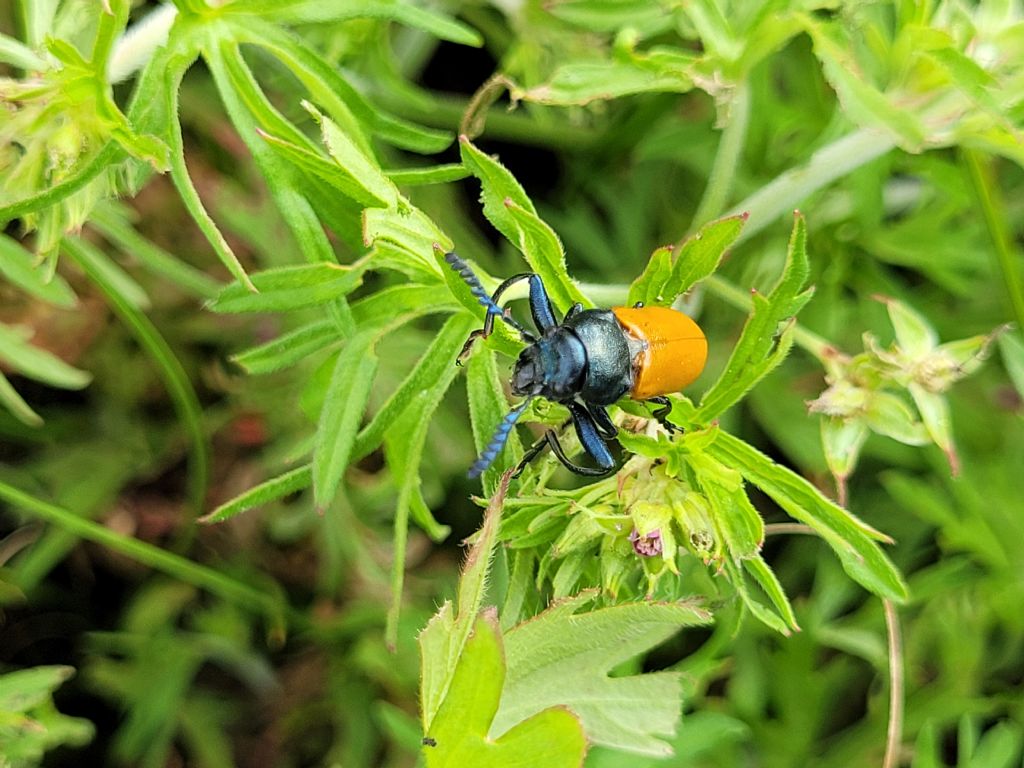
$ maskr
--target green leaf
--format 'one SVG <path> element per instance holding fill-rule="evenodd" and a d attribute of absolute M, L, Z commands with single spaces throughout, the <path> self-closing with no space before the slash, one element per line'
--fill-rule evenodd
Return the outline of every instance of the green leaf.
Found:
<path fill-rule="evenodd" d="M 351 198 L 363 206 L 372 207 L 386 207 L 388 202 L 374 194 L 362 183 L 362 179 L 345 169 L 336 158 L 332 161 L 318 153 L 267 133 L 261 132 L 263 139 L 288 162 L 320 178 L 347 197 Z"/>
<path fill-rule="evenodd" d="M 353 460 L 359 460 L 375 450 L 384 438 L 385 434 L 415 401 L 445 380 L 450 383 L 455 372 L 457 355 L 475 321 L 464 314 L 450 319 L 434 338 L 415 366 L 398 387 L 388 398 L 365 427 L 358 433 L 353 453 Z M 421 417 L 429 419 L 429 414 L 421 413 Z"/>
<path fill-rule="evenodd" d="M 296 364 L 306 357 L 341 341 L 336 323 L 330 319 L 304 325 L 269 342 L 232 356 L 232 360 L 243 367 L 247 373 L 257 375 L 270 373 Z"/>
<path fill-rule="evenodd" d="M 475 446 L 478 455 L 488 445 L 496 429 L 510 408 L 499 377 L 495 356 L 488 351 L 482 351 L 470 357 L 467 367 L 467 394 Z M 515 466 L 523 455 L 523 449 L 519 438 L 513 428 L 503 450 L 482 476 L 482 484 L 485 495 L 490 495 L 496 490 L 502 467 Z"/>
<path fill-rule="evenodd" d="M 400 186 L 413 186 L 444 183 L 460 180 L 469 176 L 469 172 L 463 165 L 452 163 L 426 167 L 422 167 L 395 169 L 386 171 L 387 175 L 394 184 Z"/>
<path fill-rule="evenodd" d="M 459 581 L 455 610 L 450 601 L 445 601 L 418 637 L 421 661 L 420 687 L 420 710 L 424 734 L 429 734 L 437 714 L 450 689 L 457 665 L 481 609 L 485 593 L 490 563 L 500 526 L 501 516 L 511 474 L 507 471 L 492 497 L 485 512 L 481 528 L 464 564 Z"/>
<path fill-rule="evenodd" d="M 246 13 L 272 16 L 277 23 L 305 23 L 320 24 L 362 18 L 371 18 L 391 20 L 428 32 L 441 39 L 460 44 L 478 47 L 484 42 L 476 31 L 446 15 L 398 0 L 348 0 L 344 3 L 324 3 L 319 0 L 258 0 L 246 3 L 238 9 Z"/>
<path fill-rule="evenodd" d="M 209 461 L 206 432 L 202 420 L 202 408 L 188 376 L 169 345 L 153 324 L 122 291 L 122 285 L 111 277 L 111 272 L 102 267 L 107 261 L 102 253 L 87 241 L 76 238 L 63 238 L 62 248 L 100 289 L 111 306 L 155 364 L 190 442 L 188 483 L 193 506 L 198 511 L 202 509 L 206 492 Z"/>
<path fill-rule="evenodd" d="M 791 605 L 781 584 L 770 567 L 761 556 L 758 556 L 742 560 L 742 566 L 745 571 L 752 576 L 767 596 L 778 613 L 788 627 L 796 631 L 800 629 Z M 788 630 L 782 633 L 788 635 Z"/>
<path fill-rule="evenodd" d="M 895 105 L 887 95 L 867 81 L 853 53 L 854 47 L 840 34 L 838 25 L 818 22 L 807 17 L 805 24 L 814 44 L 814 52 L 821 62 L 826 77 L 837 93 L 847 116 L 860 126 L 881 126 L 890 131 L 903 148 L 912 152 L 919 151 L 925 140 L 925 129 L 915 111 Z"/>
<path fill-rule="evenodd" d="M 375 207 L 385 207 L 395 208 L 399 206 L 399 196 L 396 187 L 386 176 L 375 159 L 369 156 L 344 132 L 330 119 L 322 115 L 309 102 L 303 102 L 304 107 L 321 127 L 323 141 L 329 153 L 341 169 L 365 190 L 371 198 L 376 200 Z"/>
<path fill-rule="evenodd" d="M 197 522 L 209 524 L 222 522 L 256 507 L 262 506 L 308 488 L 312 483 L 312 465 L 306 464 L 265 481 L 222 504 L 205 516 L 198 518 Z"/>
<path fill-rule="evenodd" d="M 494 159 L 479 150 L 465 137 L 460 137 L 463 164 L 481 183 L 484 215 L 505 237 L 522 251 L 529 265 L 543 280 L 555 307 L 563 314 L 577 301 L 587 307 L 593 305 L 579 290 L 569 277 L 561 244 L 552 229 L 539 218 L 533 205 L 522 188 L 509 171 Z"/>
<path fill-rule="evenodd" d="M 333 498 L 348 465 L 358 429 L 363 416 L 378 363 L 374 348 L 376 341 L 376 334 L 361 332 L 347 341 L 336 361 L 317 430 L 313 464 L 314 499 L 318 509 L 325 509 Z"/>
<path fill-rule="evenodd" d="M 847 574 L 875 594 L 900 602 L 907 599 L 907 588 L 900 573 L 877 545 L 875 541 L 889 541 L 886 537 L 825 497 L 808 481 L 776 463 L 750 445 L 722 430 L 705 450 L 724 464 L 740 471 L 747 480 L 761 489 L 792 517 L 814 529 L 838 555 Z"/>
<path fill-rule="evenodd" d="M 423 752 L 427 768 L 555 768 L 580 768 L 588 745 L 581 724 L 572 713 L 561 707 L 548 708 L 516 724 L 495 738 L 488 737 L 506 678 L 501 641 L 496 616 L 493 611 L 479 616 L 458 660 L 450 686 L 424 741 Z"/>
<path fill-rule="evenodd" d="M 663 290 L 672 273 L 672 246 L 661 246 L 653 252 L 644 270 L 631 284 L 626 302 L 628 306 L 634 306 L 639 302 L 645 305 L 670 305 L 675 298 L 669 299 L 663 295 Z"/>
<path fill-rule="evenodd" d="M 26 71 L 40 71 L 48 69 L 48 63 L 30 48 L 20 41 L 6 35 L 0 34 L 0 61 Z"/>
<path fill-rule="evenodd" d="M 6 377 L 0 371 L 0 403 L 21 422 L 30 427 L 38 427 L 43 424 L 43 420 L 17 392 Z"/>
<path fill-rule="evenodd" d="M 677 48 L 653 49 L 648 56 L 630 52 L 628 58 L 606 61 L 573 61 L 559 66 L 547 82 L 526 90 L 514 88 L 511 95 L 515 99 L 553 105 L 585 105 L 594 101 L 614 99 L 633 94 L 659 92 L 684 93 L 690 91 L 694 85 L 692 74 L 696 57 Z"/>
<path fill-rule="evenodd" d="M 1010 379 L 1021 398 L 1024 399 L 1024 343 L 1021 339 L 1019 329 L 1014 332 L 1004 333 L 998 338 L 998 342 L 1003 362 Z"/>
<path fill-rule="evenodd" d="M 168 279 L 193 295 L 205 299 L 212 299 L 217 293 L 221 285 L 216 280 L 159 247 L 139 234 L 133 227 L 129 218 L 131 210 L 113 201 L 107 201 L 94 209 L 90 217 L 89 224 L 120 250 L 138 261 L 142 267 L 159 276 Z"/>
<path fill-rule="evenodd" d="M 746 322 L 741 335 L 722 374 L 703 397 L 695 418 L 699 423 L 708 424 L 741 399 L 743 395 L 782 361 L 792 344 L 793 326 L 791 321 L 780 331 L 779 324 L 792 318 L 811 297 L 813 290 L 802 291 L 809 274 L 809 265 L 806 250 L 806 231 L 803 216 L 796 214 L 784 269 L 779 280 L 767 297 L 756 292 L 753 296 L 753 312 Z"/>
<path fill-rule="evenodd" d="M 0 676 L 0 742 L 3 746 L 2 766 L 33 766 L 43 764 L 44 752 L 62 745 L 70 747 L 84 745 L 93 738 L 95 729 L 89 721 L 64 715 L 57 711 L 52 698 L 53 691 L 74 674 L 74 668 L 61 666 L 45 666 L 14 671 Z"/>
<path fill-rule="evenodd" d="M 44 271 L 32 265 L 33 257 L 16 241 L 6 235 L 0 234 L 0 273 L 14 285 L 41 300 L 62 308 L 71 308 L 77 304 L 77 297 L 63 278 L 58 275 L 47 276 Z"/>
<path fill-rule="evenodd" d="M 247 274 L 228 243 L 206 210 L 190 177 L 184 155 L 184 147 L 181 126 L 177 118 L 180 109 L 178 91 L 185 72 L 194 59 L 194 55 L 172 57 L 163 78 L 163 97 L 164 103 L 162 111 L 152 110 L 153 120 L 168 115 L 170 158 L 170 175 L 186 208 L 222 262 L 234 278 L 250 290 L 254 290 Z"/>
<path fill-rule="evenodd" d="M 706 224 L 694 235 L 686 239 L 678 249 L 673 264 L 672 274 L 663 290 L 666 303 L 671 303 L 678 296 L 688 291 L 697 283 L 714 273 L 730 246 L 737 241 L 747 220 L 746 214 L 725 217 Z"/>
<path fill-rule="evenodd" d="M 351 265 L 340 265 L 326 262 L 269 269 L 251 276 L 251 283 L 257 292 L 252 292 L 245 285 L 234 283 L 223 288 L 208 307 L 214 311 L 224 313 L 269 312 L 283 312 L 303 309 L 331 302 L 345 296 L 361 284 L 363 274 L 370 264 L 366 259 Z"/>
<path fill-rule="evenodd" d="M 505 637 L 508 670 L 499 710 L 490 731 L 494 735 L 552 706 L 565 705 L 580 718 L 589 742 L 639 754 L 668 756 L 672 750 L 661 738 L 673 736 L 678 725 L 681 705 L 681 675 L 672 671 L 621 677 L 609 677 L 611 669 L 673 636 L 682 627 L 709 624 L 712 616 L 691 602 L 622 604 L 585 613 L 576 613 L 582 602 L 578 599 L 554 605 L 538 616 L 514 628 Z"/>
<path fill-rule="evenodd" d="M 58 388 L 75 390 L 85 388 L 92 379 L 91 375 L 68 364 L 51 353 L 28 343 L 33 333 L 28 329 L 0 324 L 0 360 L 7 364 L 11 369 L 29 378 Z"/>
<path fill-rule="evenodd" d="M 104 252 L 85 240 L 67 238 L 66 240 L 79 245 L 77 259 L 87 265 L 87 271 L 96 275 L 96 280 L 110 285 L 112 289 L 126 302 L 136 310 L 140 311 L 149 309 L 151 305 L 149 297 L 143 288 L 123 269 Z"/>
<path fill-rule="evenodd" d="M 373 105 L 317 53 L 300 39 L 276 26 L 254 17 L 232 16 L 229 20 L 237 39 L 266 49 L 279 59 L 306 86 L 314 101 L 322 106 L 338 125 L 346 127 L 358 120 L 374 136 L 403 149 L 429 154 L 440 152 L 450 145 L 452 138 L 450 133 L 422 127 L 385 113 Z"/>

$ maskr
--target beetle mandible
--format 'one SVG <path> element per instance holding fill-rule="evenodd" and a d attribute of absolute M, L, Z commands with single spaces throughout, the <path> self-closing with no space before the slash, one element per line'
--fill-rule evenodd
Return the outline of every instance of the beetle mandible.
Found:
<path fill-rule="evenodd" d="M 581 466 L 567 457 L 554 430 L 550 430 L 528 450 L 517 468 L 517 474 L 547 445 L 568 469 L 583 476 L 604 476 L 615 470 L 615 462 L 605 441 L 614 439 L 618 431 L 605 408 L 624 396 L 664 406 L 654 415 L 661 417 L 672 407 L 665 395 L 677 392 L 698 378 L 707 360 L 707 341 L 699 326 L 689 316 L 668 307 L 638 305 L 605 309 L 585 309 L 578 302 L 557 322 L 543 281 L 537 273 L 523 272 L 506 279 L 490 295 L 465 261 L 452 251 L 443 258 L 463 279 L 486 312 L 483 328 L 472 332 L 458 359 L 464 359 L 476 338 L 485 338 L 493 332 L 495 318 L 500 318 L 517 331 L 526 345 L 515 363 L 511 384 L 512 393 L 527 398 L 504 417 L 491 440 L 468 472 L 471 479 L 480 475 L 490 466 L 507 441 L 514 424 L 535 397 L 542 397 L 566 406 L 583 450 L 594 460 L 598 467 Z M 497 303 L 506 290 L 516 283 L 528 280 L 530 311 L 540 337 L 528 331 Z"/>

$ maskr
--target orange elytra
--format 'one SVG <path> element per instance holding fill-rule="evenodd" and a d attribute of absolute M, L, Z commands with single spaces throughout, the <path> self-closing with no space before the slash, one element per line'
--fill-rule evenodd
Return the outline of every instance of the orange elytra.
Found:
<path fill-rule="evenodd" d="M 707 357 L 707 341 L 701 329 L 693 320 L 683 313 L 667 307 L 652 306 L 648 307 L 616 307 L 612 309 L 613 314 L 639 348 L 633 359 L 634 379 L 629 395 L 632 399 L 641 400 L 678 392 L 696 380 L 704 368 Z"/>

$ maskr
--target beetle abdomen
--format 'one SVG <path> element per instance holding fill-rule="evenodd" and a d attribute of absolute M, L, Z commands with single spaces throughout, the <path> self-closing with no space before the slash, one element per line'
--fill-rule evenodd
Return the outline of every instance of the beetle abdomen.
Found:
<path fill-rule="evenodd" d="M 704 368 L 707 356 L 707 341 L 699 326 L 689 316 L 670 308 L 653 306 L 636 308 L 616 307 L 612 311 L 627 333 L 641 343 L 641 350 L 633 360 L 634 376 L 630 397 L 637 400 L 678 392 L 695 380 Z"/>

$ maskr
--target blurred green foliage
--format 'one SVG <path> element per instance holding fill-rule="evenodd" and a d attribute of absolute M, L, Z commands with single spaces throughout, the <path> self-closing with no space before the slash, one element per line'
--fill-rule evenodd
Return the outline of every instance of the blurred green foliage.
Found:
<path fill-rule="evenodd" d="M 58 764 L 189 765 L 575 765 L 600 766 L 1019 766 L 1024 738 L 1024 515 L 1014 471 L 1024 465 L 1024 289 L 1021 281 L 1024 7 L 1014 0 L 907 2 L 588 0 L 421 4 L 396 0 L 131 3 L 127 0 L 20 0 L 0 10 L 0 314 L 0 600 L 0 765 Z M 453 363 L 483 309 L 440 256 L 455 247 L 489 288 L 526 265 L 544 278 L 556 309 L 640 301 L 680 305 L 700 320 L 712 347 L 706 375 L 672 402 L 669 435 L 644 406 L 623 401 L 615 410 L 625 462 L 617 476 L 582 486 L 545 458 L 511 483 L 501 473 L 522 455 L 525 426 L 483 478 L 483 527 L 463 473 L 510 406 L 502 383 L 521 342 L 503 325 L 458 368 Z M 558 427 L 565 409 L 535 401 L 522 421 Z M 460 577 L 455 541 L 474 534 Z"/>

